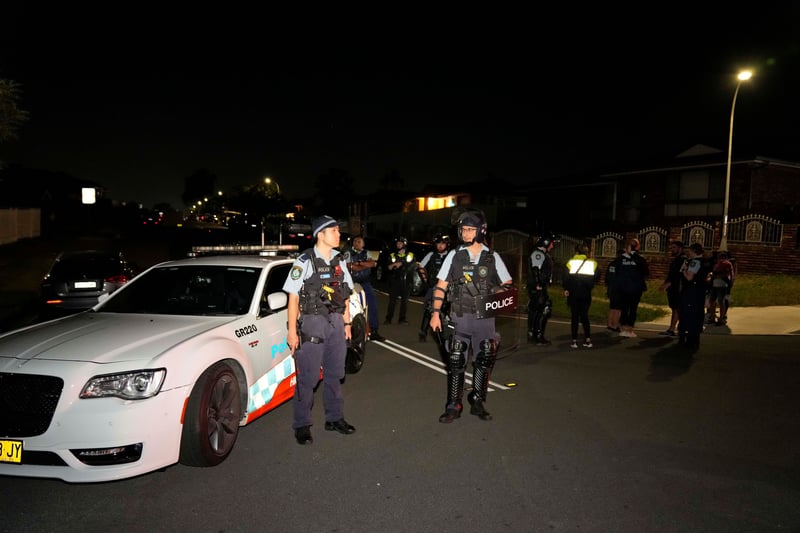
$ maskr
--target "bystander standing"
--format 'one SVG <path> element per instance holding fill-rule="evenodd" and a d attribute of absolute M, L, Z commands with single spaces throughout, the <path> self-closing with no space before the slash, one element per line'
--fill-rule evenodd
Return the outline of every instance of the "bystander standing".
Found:
<path fill-rule="evenodd" d="M 582 326 L 584 335 L 583 348 L 593 348 L 589 315 L 589 309 L 591 305 L 593 288 L 599 277 L 600 271 L 597 267 L 597 262 L 588 257 L 589 250 L 587 244 L 581 243 L 575 246 L 576 254 L 566 263 L 567 273 L 562 282 L 564 293 L 571 311 L 571 320 L 572 348 L 578 348 L 577 334 L 579 321 Z"/>
<path fill-rule="evenodd" d="M 683 250 L 683 242 L 676 240 L 670 244 L 669 249 L 671 259 L 666 277 L 659 289 L 666 293 L 668 305 L 671 311 L 670 323 L 668 329 L 658 335 L 676 337 L 677 335 L 675 331 L 679 320 L 680 296 L 681 282 L 682 276 L 681 269 L 685 261 L 686 257 Z"/>
<path fill-rule="evenodd" d="M 649 266 L 644 257 L 639 254 L 640 243 L 638 239 L 634 238 L 628 240 L 625 247 L 625 252 L 620 259 L 616 272 L 616 282 L 619 290 L 621 305 L 620 324 L 621 332 L 618 334 L 622 337 L 637 337 L 634 328 L 637 316 L 638 308 L 642 295 L 647 286 L 646 281 L 649 274 Z"/>

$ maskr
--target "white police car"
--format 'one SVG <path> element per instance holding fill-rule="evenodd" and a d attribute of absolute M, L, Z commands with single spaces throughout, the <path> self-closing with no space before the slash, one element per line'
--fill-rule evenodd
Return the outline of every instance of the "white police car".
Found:
<path fill-rule="evenodd" d="M 287 345 L 287 295 L 281 290 L 294 258 L 286 252 L 297 247 L 286 245 L 275 247 L 219 247 L 195 248 L 199 253 L 237 251 L 237 255 L 206 255 L 162 263 L 149 268 L 89 311 L 0 334 L 0 475 L 58 478 L 68 482 L 100 482 L 138 475 L 178 463 L 194 466 L 216 466 L 232 452 L 239 429 L 293 397 L 296 366 Z M 348 349 L 347 372 L 357 372 L 363 363 L 367 336 L 365 297 L 359 285 L 350 299 L 353 338 Z"/>

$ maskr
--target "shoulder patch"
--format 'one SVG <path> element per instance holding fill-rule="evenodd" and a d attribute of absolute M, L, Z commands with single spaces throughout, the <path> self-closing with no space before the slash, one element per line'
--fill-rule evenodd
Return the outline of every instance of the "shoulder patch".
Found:
<path fill-rule="evenodd" d="M 299 266 L 295 266 L 291 269 L 290 274 L 290 276 L 292 280 L 299 280 L 302 275 L 302 273 L 303 269 Z"/>

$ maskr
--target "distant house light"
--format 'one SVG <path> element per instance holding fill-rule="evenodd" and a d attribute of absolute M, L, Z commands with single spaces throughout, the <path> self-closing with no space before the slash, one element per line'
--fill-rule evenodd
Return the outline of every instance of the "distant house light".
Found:
<path fill-rule="evenodd" d="M 96 192 L 95 188 L 84 187 L 82 190 L 82 204 L 96 204 Z"/>
<path fill-rule="evenodd" d="M 417 197 L 417 203 L 418 211 L 430 211 L 452 207 L 456 205 L 455 196 L 445 196 L 443 197 Z"/>

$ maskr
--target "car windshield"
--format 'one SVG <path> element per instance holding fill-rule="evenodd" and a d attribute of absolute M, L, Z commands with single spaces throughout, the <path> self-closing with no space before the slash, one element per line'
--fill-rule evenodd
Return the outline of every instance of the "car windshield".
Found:
<path fill-rule="evenodd" d="M 122 273 L 122 263 L 119 258 L 113 256 L 96 253 L 85 253 L 76 255 L 66 256 L 62 258 L 53 265 L 51 273 L 51 277 L 58 279 L 86 278 L 104 278 Z"/>
<path fill-rule="evenodd" d="M 220 266 L 185 265 L 187 266 L 168 266 L 154 269 L 142 274 L 129 283 L 99 308 L 98 312 L 184 315 L 239 315 L 247 313 L 254 298 L 255 289 L 261 272 L 260 268 Z"/>

